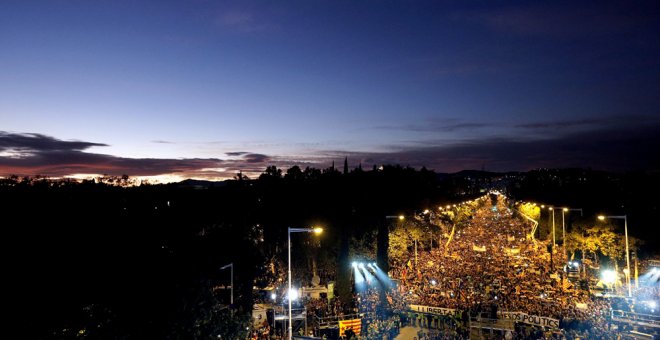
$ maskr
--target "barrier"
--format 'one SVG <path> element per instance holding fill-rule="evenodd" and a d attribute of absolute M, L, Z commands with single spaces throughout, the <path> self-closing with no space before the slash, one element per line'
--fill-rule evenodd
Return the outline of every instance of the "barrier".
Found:
<path fill-rule="evenodd" d="M 648 327 L 660 328 L 660 316 L 656 315 L 645 314 L 629 312 L 620 310 L 612 310 L 611 316 L 613 321 L 621 322 L 636 325 Z"/>

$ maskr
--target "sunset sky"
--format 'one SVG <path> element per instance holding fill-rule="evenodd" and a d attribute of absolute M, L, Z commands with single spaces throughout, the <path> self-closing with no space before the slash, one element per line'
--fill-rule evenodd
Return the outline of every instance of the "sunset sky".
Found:
<path fill-rule="evenodd" d="M 660 170 L 660 6 L 657 1 L 551 1 L 547 2 L 457 1 L 48 1 L 4 0 L 0 5 L 0 177 L 12 174 L 57 176 L 102 174 L 140 176 L 165 176 L 166 181 L 187 178 L 230 179 L 239 170 L 254 178 L 269 165 L 325 168 L 348 157 L 351 167 L 387 164 L 429 168 L 442 173 L 481 168 L 494 171 L 527 170 L 542 167 L 587 167 L 606 170 Z"/>

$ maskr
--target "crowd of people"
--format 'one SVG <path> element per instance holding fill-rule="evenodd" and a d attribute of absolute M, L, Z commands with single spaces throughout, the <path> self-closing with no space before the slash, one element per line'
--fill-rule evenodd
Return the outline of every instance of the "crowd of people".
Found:
<path fill-rule="evenodd" d="M 537 241 L 530 236 L 531 227 L 513 211 L 507 208 L 501 197 L 497 205 L 482 204 L 475 207 L 475 212 L 467 222 L 460 226 L 445 247 L 419 251 L 416 260 L 411 253 L 411 260 L 392 270 L 392 275 L 400 279 L 399 291 L 407 304 L 412 304 L 468 311 L 471 316 L 480 315 L 496 319 L 501 312 L 519 312 L 561 320 L 561 328 L 577 336 L 583 329 L 592 332 L 611 332 L 608 321 L 611 306 L 608 300 L 594 297 L 569 282 L 561 269 L 567 260 L 559 247 L 549 247 L 549 241 Z"/>
<path fill-rule="evenodd" d="M 474 318 L 501 319 L 513 313 L 519 313 L 558 320 L 558 327 L 545 327 L 520 323 L 500 334 L 502 338 L 511 339 L 559 338 L 574 339 L 607 338 L 622 334 L 622 328 L 613 327 L 611 309 L 635 311 L 635 306 L 630 306 L 625 300 L 619 301 L 593 295 L 569 280 L 564 270 L 567 260 L 560 246 L 553 246 L 551 241 L 536 240 L 531 234 L 531 224 L 511 210 L 500 195 L 495 205 L 486 200 L 474 203 L 472 214 L 434 248 L 411 248 L 408 258 L 394 260 L 389 273 L 395 284 L 375 284 L 354 293 L 352 301 L 342 302 L 335 298 L 331 300 L 324 298 L 304 300 L 308 317 L 317 319 L 353 317 L 357 315 L 363 320 L 360 334 L 352 337 L 356 339 L 393 339 L 404 324 L 422 327 L 416 339 L 452 339 L 469 337 L 469 321 Z M 411 312 L 411 304 L 452 310 L 456 313 L 442 316 Z M 656 285 L 652 285 L 644 293 L 654 299 L 660 296 Z"/>

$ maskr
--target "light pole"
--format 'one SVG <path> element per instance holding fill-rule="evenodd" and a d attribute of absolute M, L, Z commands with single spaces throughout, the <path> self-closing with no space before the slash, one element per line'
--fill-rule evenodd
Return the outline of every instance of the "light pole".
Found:
<path fill-rule="evenodd" d="M 227 268 L 230 268 L 231 282 L 231 291 L 230 300 L 230 304 L 233 308 L 234 301 L 233 300 L 234 293 L 233 295 L 233 263 L 230 263 L 220 268 L 220 270 L 223 270 Z"/>
<path fill-rule="evenodd" d="M 574 211 L 580 211 L 582 217 L 582 209 L 580 208 L 568 208 L 564 207 L 562 210 L 562 243 L 564 250 L 564 254 L 565 258 L 567 258 L 567 254 L 565 244 L 565 216 L 565 212 Z"/>
<path fill-rule="evenodd" d="M 288 335 L 288 339 L 291 340 L 292 338 L 292 290 L 291 281 L 292 277 L 291 272 L 291 232 L 312 232 L 316 234 L 320 234 L 324 229 L 319 227 L 313 228 L 293 228 L 289 227 L 288 230 L 288 312 L 289 316 Z"/>
<path fill-rule="evenodd" d="M 631 273 L 630 270 L 629 247 L 628 239 L 627 222 L 627 215 L 608 216 L 600 215 L 598 217 L 599 220 L 603 221 L 607 218 L 614 219 L 624 219 L 625 246 L 626 244 L 626 263 L 627 269 L 626 267 L 627 272 L 626 276 L 627 278 L 628 294 L 628 298 L 632 297 L 632 292 L 630 278 Z"/>
<path fill-rule="evenodd" d="M 552 215 L 552 231 L 553 247 L 556 246 L 555 228 L 555 221 L 554 208 L 552 207 L 548 207 L 549 211 L 551 211 Z"/>

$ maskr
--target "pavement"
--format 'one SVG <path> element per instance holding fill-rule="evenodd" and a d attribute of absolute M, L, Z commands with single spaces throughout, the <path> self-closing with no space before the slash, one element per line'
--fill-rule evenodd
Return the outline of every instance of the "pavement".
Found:
<path fill-rule="evenodd" d="M 407 326 L 402 328 L 401 327 L 399 335 L 394 339 L 396 340 L 411 340 L 416 337 L 418 332 L 421 328 L 419 327 Z"/>

